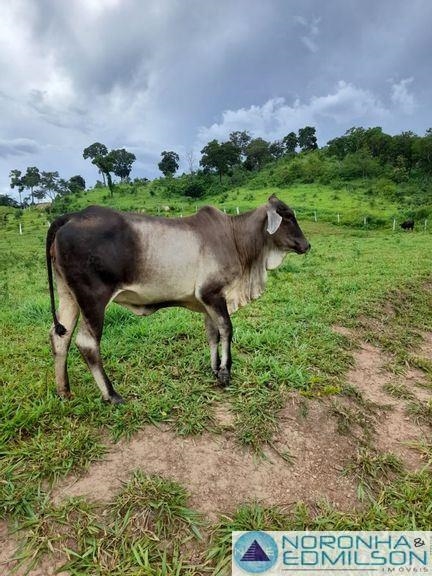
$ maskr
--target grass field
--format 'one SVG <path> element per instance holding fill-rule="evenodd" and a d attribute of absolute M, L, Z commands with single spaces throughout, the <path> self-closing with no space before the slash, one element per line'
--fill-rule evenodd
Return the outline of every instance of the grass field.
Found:
<path fill-rule="evenodd" d="M 208 369 L 208 356 L 202 317 L 180 309 L 169 309 L 142 320 L 114 304 L 108 309 L 102 345 L 106 368 L 127 403 L 118 407 L 102 404 L 97 388 L 74 347 L 68 361 L 74 399 L 65 403 L 56 396 L 48 332 L 51 323 L 44 258 L 46 215 L 33 209 L 23 215 L 23 235 L 18 235 L 18 221 L 11 215 L 0 230 L 0 456 L 0 511 L 11 527 L 24 529 L 16 537 L 23 547 L 17 555 L 34 564 L 45 554 L 54 558 L 72 574 L 178 574 L 227 573 L 231 529 L 287 529 L 430 528 L 432 517 L 431 449 L 430 434 L 422 439 L 426 465 L 412 472 L 388 459 L 360 458 L 357 473 L 372 489 L 357 511 L 344 512 L 322 501 L 312 507 L 299 501 L 288 509 L 283 501 L 267 507 L 258 502 L 247 502 L 233 510 L 222 510 L 218 521 L 199 514 L 189 503 L 188 490 L 170 478 L 146 474 L 145 464 L 134 473 L 108 506 L 78 497 L 55 503 L 49 494 L 61 478 L 89 467 L 109 450 L 112 442 L 131 437 L 147 423 L 156 427 L 166 423 L 179 437 L 212 433 L 223 437 L 227 432 L 216 423 L 215 412 L 222 405 L 234 415 L 229 434 L 240 450 L 250 450 L 261 459 L 280 428 L 280 413 L 294 390 L 300 399 L 337 399 L 352 392 L 346 379 L 356 342 L 332 329 L 336 325 L 345 327 L 389 353 L 391 372 L 402 375 L 410 365 L 421 369 L 431 384 L 431 362 L 417 352 L 423 335 L 432 330 L 431 260 L 432 236 L 426 231 L 403 233 L 386 226 L 380 231 L 332 225 L 335 213 L 370 208 L 367 199 L 349 197 L 348 191 L 300 187 L 278 193 L 298 209 L 300 223 L 313 248 L 307 256 L 288 255 L 280 269 L 270 274 L 265 295 L 234 315 L 233 380 L 228 390 L 218 390 Z M 167 201 L 161 198 L 117 194 L 112 203 L 119 208 L 144 207 L 153 213 L 165 202 L 174 208 L 171 213 L 194 211 L 196 202 Z M 223 202 L 227 209 L 246 209 L 263 201 L 273 190 L 248 191 L 241 189 Z M 427 429 L 432 423 L 431 400 L 411 406 L 410 418 L 421 418 Z M 373 208 L 375 215 L 391 221 L 397 207 L 379 202 Z M 106 191 L 96 191 L 78 201 L 83 204 L 105 201 Z M 327 216 L 315 222 L 310 216 L 315 209 Z M 389 391 L 403 396 L 403 389 L 392 387 Z"/>

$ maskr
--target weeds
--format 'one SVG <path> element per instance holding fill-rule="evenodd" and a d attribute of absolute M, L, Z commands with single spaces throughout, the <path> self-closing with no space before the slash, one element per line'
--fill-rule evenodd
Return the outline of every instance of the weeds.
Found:
<path fill-rule="evenodd" d="M 358 451 L 354 461 L 345 468 L 344 475 L 351 474 L 357 479 L 358 485 L 357 493 L 360 500 L 364 499 L 366 495 L 370 495 L 376 492 L 383 482 L 392 479 L 394 475 L 403 471 L 403 466 L 401 461 L 394 454 L 390 453 L 378 454 L 367 448 L 360 448 Z"/>
<path fill-rule="evenodd" d="M 407 413 L 412 416 L 417 424 L 425 424 L 432 427 L 432 399 L 427 400 L 418 400 L 410 402 L 407 407 Z"/>
<path fill-rule="evenodd" d="M 404 444 L 410 447 L 420 453 L 421 457 L 426 461 L 427 466 L 432 466 L 432 437 L 428 438 L 430 439 L 423 438 L 414 441 L 408 442 L 404 442 Z"/>
<path fill-rule="evenodd" d="M 28 518 L 21 523 L 20 528 L 25 531 L 25 541 L 19 554 L 22 558 L 21 562 L 29 570 L 46 554 L 54 556 L 59 570 L 67 570 L 72 574 L 90 574 L 117 576 L 133 576 L 141 569 L 147 570 L 146 574 L 195 574 L 199 567 L 188 567 L 187 559 L 180 553 L 180 548 L 188 541 L 202 539 L 199 528 L 202 523 L 197 513 L 187 507 L 187 494 L 184 489 L 175 483 L 158 477 L 153 477 L 137 472 L 125 486 L 113 503 L 101 510 L 82 499 L 71 499 L 57 508 L 46 498 L 37 511 L 31 510 Z"/>
<path fill-rule="evenodd" d="M 411 400 L 415 398 L 415 396 L 407 387 L 407 386 L 401 383 L 390 382 L 390 383 L 385 384 L 383 388 L 387 394 L 397 399 L 407 400 Z"/>
<path fill-rule="evenodd" d="M 369 443 L 374 432 L 375 426 L 373 416 L 357 406 L 352 406 L 333 399 L 330 406 L 330 413 L 336 418 L 337 424 L 337 429 L 340 434 L 350 434 L 357 438 L 356 432 L 360 432 L 359 442 L 363 444 Z"/>

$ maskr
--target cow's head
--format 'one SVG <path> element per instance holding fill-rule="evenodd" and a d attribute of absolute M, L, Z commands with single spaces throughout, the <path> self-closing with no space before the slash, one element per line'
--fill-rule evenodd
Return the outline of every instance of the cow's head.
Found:
<path fill-rule="evenodd" d="M 294 251 L 300 254 L 306 253 L 310 249 L 310 245 L 299 226 L 295 216 L 293 210 L 280 200 L 274 194 L 268 199 L 267 210 L 267 232 L 271 237 L 276 247 L 284 251 Z"/>

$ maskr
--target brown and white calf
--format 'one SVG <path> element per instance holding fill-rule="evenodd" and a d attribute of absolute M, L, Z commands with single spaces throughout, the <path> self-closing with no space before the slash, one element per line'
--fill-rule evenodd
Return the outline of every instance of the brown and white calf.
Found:
<path fill-rule="evenodd" d="M 213 207 L 204 207 L 195 215 L 180 219 L 161 218 L 117 211 L 93 205 L 80 212 L 65 215 L 53 222 L 47 234 L 46 252 L 51 304 L 54 321 L 50 334 L 55 363 L 57 390 L 61 397 L 70 397 L 70 389 L 67 370 L 67 357 L 72 335 L 80 313 L 81 317 L 76 343 L 105 399 L 114 403 L 122 402 L 104 370 L 100 348 L 106 306 L 113 301 L 142 316 L 147 316 L 164 307 L 179 306 L 204 314 L 213 372 L 223 387 L 230 381 L 232 325 L 229 314 L 263 293 L 268 270 L 278 267 L 288 252 L 306 253 L 310 247 L 289 207 L 273 195 L 266 204 L 239 216 L 229 216 Z M 55 309 L 52 266 L 54 271 L 59 299 L 58 313 Z"/>

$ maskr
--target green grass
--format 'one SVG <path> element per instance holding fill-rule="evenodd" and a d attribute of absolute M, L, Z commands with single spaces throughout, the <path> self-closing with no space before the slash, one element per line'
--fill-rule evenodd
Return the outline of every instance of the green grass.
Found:
<path fill-rule="evenodd" d="M 360 448 L 352 462 L 348 465 L 344 471 L 345 475 L 353 475 L 356 479 L 358 483 L 357 492 L 359 500 L 363 500 L 365 497 L 376 493 L 378 488 L 382 486 L 384 482 L 393 478 L 395 474 L 403 472 L 403 465 L 400 459 L 391 453 L 378 454 L 367 448 Z"/>
<path fill-rule="evenodd" d="M 430 278 L 431 234 L 365 230 L 331 225 L 335 210 L 364 209 L 344 192 L 321 187 L 301 186 L 277 192 L 281 198 L 298 207 L 300 222 L 314 249 L 305 258 L 290 254 L 279 270 L 270 273 L 266 293 L 234 316 L 233 377 L 231 386 L 223 391 L 217 388 L 211 374 L 202 316 L 179 309 L 167 309 L 143 320 L 113 304 L 107 311 L 102 348 L 106 369 L 128 403 L 117 408 L 101 402 L 98 390 L 74 346 L 68 363 L 74 399 L 65 403 L 56 397 L 48 332 L 51 323 L 44 258 L 46 215 L 35 210 L 24 211 L 22 237 L 17 232 L 17 221 L 11 214 L 0 228 L 0 515 L 25 524 L 36 517 L 28 549 L 42 552 L 62 544 L 43 537 L 52 519 L 54 539 L 59 522 L 66 526 L 77 524 L 76 546 L 71 558 L 77 574 L 95 574 L 94 557 L 109 574 L 117 574 L 106 558 L 122 558 L 126 574 L 192 574 L 179 551 L 184 534 L 197 538 L 198 523 L 196 515 L 188 511 L 185 493 L 163 480 L 150 482 L 137 475 L 111 509 L 108 524 L 99 511 L 78 500 L 57 509 L 46 499 L 52 483 L 72 470 L 76 472 L 103 456 L 107 440 L 130 436 L 145 424 L 167 422 L 179 434 L 199 434 L 214 427 L 213 410 L 221 402 L 228 404 L 235 417 L 233 431 L 237 442 L 258 452 L 271 440 L 278 427 L 280 409 L 294 389 L 306 399 L 330 395 L 341 425 L 368 426 L 366 420 L 359 421 L 358 411 L 348 415 L 340 396 L 354 399 L 364 415 L 372 407 L 345 383 L 346 373 L 352 362 L 350 341 L 332 329 L 335 324 L 354 327 L 363 337 L 387 349 L 394 359 L 394 369 L 401 372 L 408 362 L 430 372 L 429 364 L 417 354 L 421 331 L 432 330 Z M 339 527 L 404 528 L 425 526 L 426 511 L 419 510 L 419 502 L 429 494 L 424 482 L 427 474 L 405 475 L 394 467 L 392 473 L 400 477 L 386 487 L 367 476 L 362 483 L 371 484 L 377 499 L 365 513 L 346 515 L 326 509 L 316 516 L 299 508 L 288 521 L 281 511 L 254 511 L 257 527 Z M 176 533 L 174 548 L 161 548 L 149 533 L 141 533 L 127 545 L 124 535 L 135 526 L 134 501 L 146 507 L 152 534 L 163 540 Z M 224 201 L 228 209 L 249 207 L 269 196 L 270 189 L 252 191 L 237 190 Z M 133 200 L 125 194 L 116 194 L 113 204 L 118 207 L 143 207 L 157 213 L 157 206 L 170 201 L 142 193 Z M 223 565 L 226 557 L 216 536 L 211 548 L 209 566 Z M 431 422 L 427 407 L 411 404 L 409 413 L 421 423 Z M 329 222 L 314 222 L 309 211 L 316 208 L 333 211 Z M 96 191 L 78 200 L 80 204 L 99 202 L 107 191 Z M 172 202 L 177 211 L 195 211 L 195 202 L 180 204 L 178 199 Z M 145 497 L 154 490 L 152 502 L 144 505 L 137 495 L 141 489 Z M 386 204 L 378 215 L 389 216 L 395 207 Z M 155 563 L 165 568 L 153 572 Z"/>
<path fill-rule="evenodd" d="M 18 527 L 25 532 L 25 539 L 17 555 L 24 566 L 31 569 L 44 554 L 58 559 L 59 569 L 67 570 L 72 574 L 85 574 L 119 576 L 132 576 L 138 573 L 151 575 L 195 574 L 195 567 L 188 567 L 188 559 L 181 556 L 180 547 L 187 543 L 193 544 L 201 540 L 200 526 L 202 522 L 198 514 L 187 506 L 188 495 L 182 487 L 171 481 L 155 476 L 146 476 L 137 471 L 113 501 L 103 509 L 78 498 L 71 498 L 57 507 L 46 498 L 36 509 L 30 509 Z"/>

